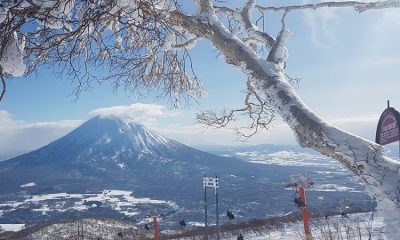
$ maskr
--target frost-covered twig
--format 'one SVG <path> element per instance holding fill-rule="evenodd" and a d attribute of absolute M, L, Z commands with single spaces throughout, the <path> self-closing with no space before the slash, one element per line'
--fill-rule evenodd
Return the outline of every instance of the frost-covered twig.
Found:
<path fill-rule="evenodd" d="M 2 100 L 5 94 L 6 90 L 6 84 L 3 73 L 2 67 L 0 65 L 0 76 L 2 84 L 2 91 L 0 95 L 0 101 Z"/>
<path fill-rule="evenodd" d="M 252 22 L 251 17 L 251 13 L 254 9 L 256 1 L 257 0 L 247 0 L 246 4 L 245 4 L 240 13 L 244 27 L 248 32 L 249 36 L 250 36 L 256 39 L 265 43 L 267 47 L 272 47 L 275 41 L 276 40 L 267 33 L 268 32 L 260 31 Z"/>
<path fill-rule="evenodd" d="M 244 103 L 244 107 L 239 109 L 229 110 L 225 109 L 221 111 L 205 111 L 196 115 L 197 120 L 204 125 L 217 128 L 221 128 L 229 126 L 234 121 L 238 126 L 234 127 L 236 135 L 238 135 L 240 140 L 246 140 L 263 130 L 267 130 L 270 128 L 271 124 L 275 118 L 275 112 L 271 106 L 269 100 L 260 96 L 251 84 L 251 78 L 247 82 L 247 94 Z M 245 124 L 237 120 L 240 118 L 249 120 Z"/>
<path fill-rule="evenodd" d="M 213 0 L 196 0 L 199 2 L 200 12 L 206 14 L 206 13 L 210 13 L 212 12 L 214 8 L 213 7 Z"/>
<path fill-rule="evenodd" d="M 350 7 L 355 9 L 356 11 L 361 12 L 369 10 L 388 8 L 400 8 L 400 2 L 397 0 L 389 0 L 385 1 L 368 2 L 348 1 L 336 2 L 332 1 L 313 4 L 294 5 L 290 5 L 279 7 L 267 7 L 259 5 L 256 6 L 259 10 L 264 11 L 286 11 L 301 10 L 308 9 L 331 8 L 337 8 Z"/>

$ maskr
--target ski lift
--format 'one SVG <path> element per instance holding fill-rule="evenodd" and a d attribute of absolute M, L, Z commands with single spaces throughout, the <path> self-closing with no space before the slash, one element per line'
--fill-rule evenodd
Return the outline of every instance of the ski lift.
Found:
<path fill-rule="evenodd" d="M 314 185 L 314 182 L 310 180 L 310 176 L 309 174 L 307 175 L 291 175 L 290 178 L 290 183 L 286 184 L 285 187 L 290 188 L 299 189 L 297 188 L 302 187 L 306 188 L 310 187 Z"/>
<path fill-rule="evenodd" d="M 286 184 L 285 187 L 295 189 L 295 192 L 293 201 L 296 206 L 300 208 L 305 207 L 305 201 L 299 195 L 299 191 L 298 193 L 299 188 L 306 188 L 311 186 L 314 185 L 314 182 L 309 180 L 309 175 L 305 176 L 306 175 L 294 175 L 290 176 L 290 183 Z"/>
<path fill-rule="evenodd" d="M 298 183 L 289 183 L 285 185 L 285 188 L 292 188 L 296 189 L 298 187 Z"/>
<path fill-rule="evenodd" d="M 298 197 L 297 194 L 296 194 L 294 198 L 294 202 L 297 206 L 298 207 L 300 208 L 305 206 L 304 202 L 299 195 Z"/>
<path fill-rule="evenodd" d="M 297 207 L 301 208 L 302 215 L 304 226 L 305 239 L 309 240 L 313 239 L 310 226 L 309 223 L 309 217 L 306 200 L 305 189 L 311 185 L 309 180 L 309 176 L 299 175 L 292 175 L 291 177 L 290 175 L 291 186 L 295 187 L 295 196 L 293 201 L 297 206 Z M 312 185 L 314 184 L 313 182 Z"/>

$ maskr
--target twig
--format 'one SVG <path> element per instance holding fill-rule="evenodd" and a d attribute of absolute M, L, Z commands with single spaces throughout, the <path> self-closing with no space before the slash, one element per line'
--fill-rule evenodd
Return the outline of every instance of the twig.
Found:
<path fill-rule="evenodd" d="M 0 65 L 0 76 L 2 83 L 2 91 L 0 97 L 0 102 L 1 102 L 5 94 L 6 90 L 6 83 L 4 78 L 3 71 L 2 67 Z"/>

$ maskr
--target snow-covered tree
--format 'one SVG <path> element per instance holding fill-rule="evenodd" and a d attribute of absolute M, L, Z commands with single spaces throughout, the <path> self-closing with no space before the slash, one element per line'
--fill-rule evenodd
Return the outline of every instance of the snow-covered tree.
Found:
<path fill-rule="evenodd" d="M 270 7 L 266 6 L 266 1 L 244 0 L 241 7 L 231 8 L 222 1 L 214 0 L 194 0 L 191 4 L 199 10 L 194 15 L 183 11 L 179 0 L 4 0 L 0 5 L 0 76 L 3 86 L 0 101 L 6 91 L 6 78 L 10 76 L 18 77 L 30 73 L 43 64 L 55 64 L 66 72 L 75 83 L 77 95 L 94 81 L 108 81 L 130 91 L 154 90 L 161 96 L 166 96 L 174 103 L 182 98 L 200 97 L 205 92 L 195 74 L 191 60 L 190 49 L 200 39 L 206 39 L 224 56 L 226 63 L 240 68 L 248 76 L 245 81 L 247 92 L 243 108 L 216 112 L 203 112 L 197 116 L 198 120 L 208 126 L 225 127 L 238 115 L 244 115 L 251 120 L 246 132 L 238 132 L 247 137 L 264 128 L 268 128 L 276 115 L 289 125 L 301 146 L 311 148 L 339 161 L 365 181 L 369 194 L 378 202 L 378 210 L 384 214 L 386 226 L 385 231 L 387 239 L 397 239 L 400 233 L 400 164 L 384 156 L 384 147 L 346 132 L 328 124 L 305 105 L 292 86 L 293 79 L 285 74 L 285 62 L 288 56 L 288 50 L 285 46 L 290 36 L 285 23 L 286 16 L 292 12 L 304 9 L 335 8 L 351 8 L 359 12 L 376 9 L 400 7 L 400 1 L 362 2 L 351 1 Z M 257 23 L 264 21 L 264 15 L 272 11 L 281 13 L 280 31 L 274 37 L 269 29 L 260 28 Z M 109 69 L 106 75 L 95 72 L 98 67 Z M 253 17 L 255 10 L 258 18 Z"/>

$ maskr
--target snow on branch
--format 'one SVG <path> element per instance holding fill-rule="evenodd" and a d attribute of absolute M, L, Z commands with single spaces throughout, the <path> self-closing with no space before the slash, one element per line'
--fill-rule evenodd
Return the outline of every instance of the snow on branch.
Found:
<path fill-rule="evenodd" d="M 13 32 L 9 39 L 5 39 L 1 47 L 1 52 L 2 52 L 0 60 L 0 65 L 2 68 L 2 73 L 9 74 L 16 77 L 22 76 L 24 74 L 26 67 L 23 61 L 23 54 L 25 46 L 25 37 L 23 36 L 19 39 L 16 32 Z"/>
<path fill-rule="evenodd" d="M 286 15 L 288 12 L 286 10 L 281 19 L 282 26 L 280 31 L 275 42 L 272 47 L 267 59 L 268 61 L 283 65 L 286 60 L 288 56 L 288 51 L 286 47 L 285 47 L 288 40 L 290 36 L 290 32 L 285 28 L 285 19 Z"/>
<path fill-rule="evenodd" d="M 252 22 L 252 18 L 251 13 L 254 9 L 256 1 L 257 0 L 248 0 L 241 12 L 242 21 L 245 29 L 249 32 L 249 36 L 257 39 L 264 42 L 265 43 L 267 47 L 271 47 L 274 43 L 275 42 L 274 38 L 270 36 L 267 32 L 260 31 Z"/>
<path fill-rule="evenodd" d="M 212 13 L 214 8 L 213 7 L 213 0 L 197 0 L 199 3 L 200 10 L 200 14 L 208 14 Z"/>
<path fill-rule="evenodd" d="M 252 45 L 255 50 L 255 45 L 261 45 L 264 47 L 269 48 L 274 44 L 275 40 L 269 33 L 261 30 L 252 22 L 252 16 L 251 14 L 254 9 L 255 4 L 255 0 L 247 0 L 241 9 L 232 9 L 228 7 L 224 6 L 214 6 L 216 13 L 225 15 L 228 21 L 227 28 L 233 33 L 238 36 L 243 35 L 241 38 L 247 45 Z M 264 14 L 261 12 L 262 16 Z"/>
<path fill-rule="evenodd" d="M 308 9 L 331 8 L 336 8 L 351 7 L 355 9 L 356 11 L 361 12 L 369 10 L 388 8 L 400 8 L 400 1 L 396 0 L 388 0 L 386 1 L 366 2 L 350 1 L 336 2 L 332 1 L 313 4 L 295 5 L 291 5 L 279 7 L 267 7 L 258 5 L 254 7 L 262 11 L 285 11 L 300 10 Z"/>

